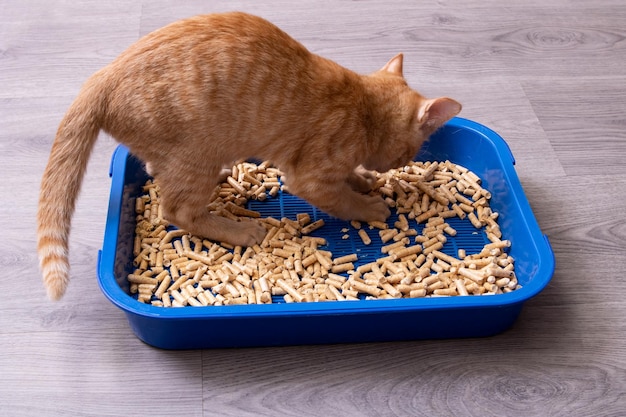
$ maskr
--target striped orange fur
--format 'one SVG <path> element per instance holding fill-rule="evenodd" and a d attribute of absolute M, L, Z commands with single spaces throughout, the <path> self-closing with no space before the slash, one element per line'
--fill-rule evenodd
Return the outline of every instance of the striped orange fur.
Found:
<path fill-rule="evenodd" d="M 235 222 L 208 212 L 205 208 L 223 168 L 238 159 L 253 157 L 271 161 L 285 173 L 290 191 L 330 214 L 343 219 L 384 221 L 390 212 L 382 199 L 365 193 L 372 177 L 366 170 L 385 171 L 405 164 L 412 158 L 429 135 L 461 110 L 461 105 L 450 98 L 427 99 L 409 87 L 402 73 L 403 55 L 396 55 L 380 70 L 368 75 L 360 75 L 313 53 L 268 21 L 244 13 L 234 12 L 199 16 L 173 23 L 142 38 L 87 81 L 60 124 L 42 181 L 38 217 L 38 250 L 44 282 L 51 299 L 59 299 L 65 292 L 69 279 L 68 242 L 71 218 L 91 151 L 100 130 L 104 130 L 150 166 L 151 172 L 161 186 L 164 215 L 170 222 L 199 236 L 244 246 L 255 244 L 263 239 L 266 229 L 252 221 Z"/>

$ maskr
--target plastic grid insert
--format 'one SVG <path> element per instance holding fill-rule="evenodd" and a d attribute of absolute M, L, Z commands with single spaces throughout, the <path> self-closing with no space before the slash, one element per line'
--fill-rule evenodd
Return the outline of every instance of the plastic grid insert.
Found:
<path fill-rule="evenodd" d="M 362 227 L 366 230 L 372 241 L 370 245 L 365 245 L 357 234 L 357 230 L 351 226 L 349 222 L 334 218 L 312 206 L 298 197 L 281 191 L 276 197 L 268 199 L 262 202 L 252 200 L 248 202 L 247 208 L 260 212 L 262 217 L 270 216 L 279 219 L 285 217 L 295 221 L 298 213 L 308 213 L 313 221 L 323 218 L 325 225 L 310 235 L 327 239 L 327 245 L 319 248 L 333 252 L 333 258 L 355 253 L 360 257 L 354 266 L 365 264 L 384 256 L 380 250 L 383 245 L 376 228 L 372 228 L 366 223 L 362 223 Z M 484 229 L 476 229 L 467 218 L 463 219 L 455 217 L 446 219 L 447 223 L 457 231 L 457 236 L 446 235 L 447 241 L 443 247 L 442 252 L 456 257 L 459 249 L 465 249 L 468 254 L 480 252 L 485 244 L 489 243 Z M 392 213 L 386 222 L 391 228 L 398 219 L 397 213 L 392 208 Z M 424 224 L 419 224 L 414 220 L 409 220 L 409 225 L 421 234 Z M 343 239 L 343 235 L 348 235 L 348 239 Z"/>
<path fill-rule="evenodd" d="M 381 247 L 394 242 L 383 243 L 379 235 L 379 229 L 369 226 L 366 222 L 361 222 L 372 242 L 366 246 L 358 234 L 358 230 L 352 227 L 349 221 L 340 220 L 325 213 L 298 197 L 281 190 L 276 197 L 268 196 L 265 201 L 249 200 L 245 206 L 249 209 L 259 212 L 262 217 L 287 218 L 295 221 L 298 214 L 308 213 L 313 222 L 323 218 L 325 225 L 310 234 L 310 236 L 325 238 L 327 244 L 319 247 L 332 253 L 334 258 L 356 253 L 359 259 L 354 263 L 355 267 L 372 262 L 386 255 L 381 252 Z M 447 240 L 441 251 L 451 256 L 457 257 L 459 249 L 464 249 L 468 254 L 479 253 L 489 241 L 484 230 L 475 228 L 468 219 L 461 219 L 453 216 L 445 221 L 458 232 L 455 236 L 446 235 Z M 396 210 L 392 208 L 392 213 L 386 222 L 391 229 L 398 218 Z M 409 226 L 421 234 L 424 226 L 409 218 Z M 126 265 L 124 277 L 133 270 L 132 261 Z M 272 296 L 273 303 L 281 303 L 285 301 L 282 296 Z M 172 224 L 167 230 L 177 229 Z M 365 299 L 365 294 L 359 294 L 360 299 Z M 348 277 L 347 272 L 339 274 Z"/>
<path fill-rule="evenodd" d="M 344 221 L 333 217 L 319 210 L 297 196 L 286 193 L 281 190 L 275 198 L 269 197 L 263 202 L 252 200 L 248 201 L 247 208 L 257 211 L 264 217 L 272 217 L 279 219 L 285 217 L 295 221 L 298 213 L 308 213 L 313 221 L 323 218 L 325 225 L 321 228 L 316 230 L 309 235 L 326 239 L 327 244 L 319 248 L 332 252 L 334 258 L 355 253 L 359 259 L 354 263 L 355 267 L 372 262 L 386 255 L 381 252 L 381 247 L 392 242 L 384 244 L 379 235 L 379 229 L 370 227 L 367 223 L 362 222 L 362 228 L 366 230 L 371 240 L 370 245 L 365 245 L 358 234 L 358 230 L 352 227 L 349 221 Z M 447 223 L 458 232 L 455 236 L 446 235 L 447 240 L 441 251 L 451 256 L 458 257 L 458 249 L 464 249 L 468 254 L 479 253 L 489 241 L 483 228 L 477 230 L 467 218 L 463 219 L 455 217 L 446 219 Z M 409 225 L 421 234 L 424 227 L 423 223 L 419 224 L 413 219 L 409 219 Z M 392 208 L 392 215 L 387 219 L 387 223 L 391 229 L 398 218 L 396 210 Z M 283 297 L 274 295 L 273 302 L 283 302 Z M 346 272 L 340 275 L 348 276 Z M 345 234 L 348 238 L 344 239 Z"/>

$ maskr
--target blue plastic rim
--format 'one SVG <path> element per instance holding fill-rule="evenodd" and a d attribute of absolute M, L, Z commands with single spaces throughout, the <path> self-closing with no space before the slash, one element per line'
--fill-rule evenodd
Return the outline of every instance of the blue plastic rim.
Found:
<path fill-rule="evenodd" d="M 516 273 L 522 288 L 510 293 L 491 296 L 468 296 L 383 300 L 365 300 L 349 302 L 285 303 L 250 305 L 170 308 L 157 307 L 139 302 L 129 295 L 126 278 L 132 258 L 132 247 L 134 228 L 134 201 L 147 177 L 142 164 L 120 145 L 113 155 L 110 173 L 112 184 L 104 241 L 99 260 L 98 273 L 100 287 L 109 300 L 124 311 L 136 333 L 146 319 L 155 319 L 150 325 L 158 331 L 159 323 L 170 320 L 198 323 L 218 323 L 222 320 L 235 320 L 290 319 L 301 317 L 330 318 L 341 314 L 356 318 L 381 314 L 398 314 L 419 312 L 436 317 L 445 314 L 463 314 L 467 311 L 501 309 L 514 311 L 526 301 L 536 295 L 549 283 L 555 268 L 554 256 L 547 237 L 542 234 L 529 205 L 514 167 L 515 161 L 507 144 L 499 135 L 487 127 L 466 119 L 454 118 L 430 138 L 415 159 L 425 161 L 438 161 L 449 160 L 473 171 L 482 179 L 482 185 L 492 193 L 491 208 L 500 213 L 499 222 L 504 238 L 512 241 L 510 254 L 516 259 Z M 363 263 L 370 262 L 378 249 L 374 241 L 370 247 L 359 246 L 360 241 L 352 228 L 350 241 L 343 241 L 341 229 L 350 224 L 333 219 L 293 196 L 284 196 L 284 201 L 277 201 L 280 212 L 273 206 L 262 207 L 264 203 L 252 203 L 254 209 L 266 215 L 294 217 L 296 213 L 306 209 L 315 217 L 323 217 L 328 225 L 320 230 L 330 243 L 330 250 L 337 256 L 355 251 L 361 257 Z M 482 245 L 482 237 L 459 223 L 454 226 L 461 233 L 443 250 L 453 254 L 459 246 L 472 250 L 472 245 Z M 377 235 L 373 230 L 370 235 L 374 240 Z"/>

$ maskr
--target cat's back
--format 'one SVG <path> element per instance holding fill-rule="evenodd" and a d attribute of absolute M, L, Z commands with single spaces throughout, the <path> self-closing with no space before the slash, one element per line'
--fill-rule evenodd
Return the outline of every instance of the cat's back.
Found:
<path fill-rule="evenodd" d="M 258 64 L 270 64 L 275 67 L 291 64 L 298 60 L 308 59 L 312 56 L 305 47 L 272 23 L 260 17 L 240 12 L 230 12 L 226 13 L 201 15 L 177 21 L 155 31 L 143 37 L 119 56 L 114 65 L 127 67 L 137 60 L 141 60 L 145 63 L 158 62 L 158 67 L 167 68 L 169 63 L 177 65 L 184 61 L 188 65 L 195 62 L 214 63 L 217 69 L 226 69 L 230 64 L 242 68 L 251 63 Z"/>
<path fill-rule="evenodd" d="M 181 124 L 193 121 L 198 130 L 223 125 L 244 135 L 249 131 L 266 131 L 268 137 L 273 137 L 301 122 L 302 115 L 321 111 L 329 97 L 337 97 L 337 89 L 344 89 L 346 74 L 353 78 L 353 74 L 331 61 L 311 53 L 300 43 L 272 23 L 260 17 L 239 12 L 195 16 L 172 23 L 145 36 L 132 45 L 104 70 L 102 79 L 107 86 L 107 115 L 104 126 L 106 131 L 118 138 L 132 139 L 135 126 L 142 125 L 149 135 L 176 137 Z M 159 120 L 166 120 L 171 131 L 167 136 Z M 188 123 L 186 129 L 193 128 Z"/>
<path fill-rule="evenodd" d="M 109 99 L 127 105 L 139 97 L 144 101 L 152 97 L 159 97 L 175 104 L 189 92 L 195 91 L 198 95 L 225 103 L 229 100 L 244 100 L 267 91 L 273 91 L 297 88 L 307 90 L 311 80 L 318 78 L 318 74 L 329 74 L 327 61 L 311 53 L 301 44 L 272 23 L 260 17 L 240 12 L 200 15 L 174 22 L 145 36 L 132 45 L 100 73 L 103 82 L 108 85 Z"/>

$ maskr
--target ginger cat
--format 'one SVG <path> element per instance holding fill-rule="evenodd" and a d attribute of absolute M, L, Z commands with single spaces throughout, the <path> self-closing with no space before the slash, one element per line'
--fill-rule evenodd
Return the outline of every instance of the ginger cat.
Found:
<path fill-rule="evenodd" d="M 408 87 L 402 73 L 403 55 L 396 55 L 380 70 L 370 75 L 359 75 L 329 60 L 316 55 L 268 21 L 242 12 L 199 16 L 173 23 L 142 38 L 87 81 L 61 122 L 42 181 L 38 215 L 38 250 L 44 282 L 50 298 L 56 300 L 64 294 L 69 280 L 68 241 L 71 218 L 90 154 L 100 130 L 107 132 L 148 165 L 151 173 L 160 184 L 165 218 L 177 226 L 199 236 L 243 246 L 253 245 L 263 239 L 266 229 L 252 220 L 237 222 L 209 213 L 206 207 L 220 176 L 221 169 L 238 159 L 252 157 L 271 161 L 284 172 L 289 191 L 337 218 L 367 221 L 384 221 L 390 213 L 382 198 L 366 195 L 372 179 L 366 170 L 384 171 L 404 165 L 412 159 L 428 136 L 461 110 L 461 105 L 450 98 L 427 99 Z"/>

